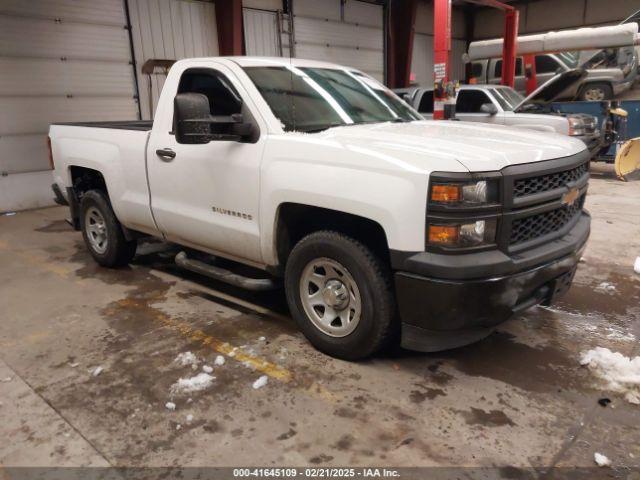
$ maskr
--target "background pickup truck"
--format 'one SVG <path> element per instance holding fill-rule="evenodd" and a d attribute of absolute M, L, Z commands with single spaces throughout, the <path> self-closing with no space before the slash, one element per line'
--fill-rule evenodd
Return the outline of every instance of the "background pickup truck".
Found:
<path fill-rule="evenodd" d="M 146 234 L 185 246 L 175 259 L 180 266 L 229 283 L 256 290 L 277 288 L 283 283 L 291 313 L 306 337 L 321 351 L 347 360 L 369 356 L 399 335 L 405 348 L 429 351 L 455 347 L 481 339 L 515 313 L 539 303 L 549 303 L 568 289 L 589 234 L 590 218 L 583 208 L 588 182 L 589 155 L 583 143 L 566 136 L 469 123 L 424 121 L 419 114 L 378 82 L 354 69 L 312 61 L 243 57 L 182 60 L 173 65 L 164 85 L 154 122 L 134 122 L 51 125 L 50 141 L 57 195 L 70 204 L 72 220 L 97 263 L 109 267 L 124 265 L 134 258 L 137 240 Z M 215 262 L 219 256 L 243 265 L 243 273 Z"/>
<path fill-rule="evenodd" d="M 572 100 L 599 101 L 608 100 L 630 89 L 638 74 L 638 55 L 633 47 L 617 49 L 581 52 L 544 53 L 535 56 L 536 81 L 539 87 L 559 73 L 565 72 L 579 67 L 585 68 L 587 74 L 578 82 L 561 94 L 559 100 Z M 472 77 L 476 79 L 476 83 L 500 85 L 501 79 L 502 59 L 485 59 L 472 62 Z M 519 93 L 524 94 L 526 90 L 526 73 L 523 67 L 523 57 L 516 57 L 516 64 L 515 88 Z"/>
<path fill-rule="evenodd" d="M 553 110 L 549 104 L 562 96 L 562 92 L 572 88 L 586 76 L 586 71 L 577 69 L 558 74 L 525 98 L 510 87 L 499 85 L 461 85 L 456 97 L 456 119 L 464 121 L 498 124 L 514 127 L 553 132 L 574 137 L 583 141 L 592 154 L 596 154 L 604 145 L 604 134 L 599 130 L 596 116 L 581 113 L 565 114 Z M 433 111 L 433 89 L 410 88 L 395 90 L 399 95 L 426 117 L 431 118 Z"/>

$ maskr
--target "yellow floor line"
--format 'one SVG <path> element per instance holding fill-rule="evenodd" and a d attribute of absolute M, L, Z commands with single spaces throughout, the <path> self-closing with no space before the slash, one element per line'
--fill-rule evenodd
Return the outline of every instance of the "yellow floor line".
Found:
<path fill-rule="evenodd" d="M 164 326 L 179 333 L 190 341 L 197 342 L 231 358 L 264 374 L 269 377 L 284 383 L 297 384 L 295 377 L 291 371 L 258 357 L 249 354 L 240 348 L 215 338 L 198 329 L 193 327 L 189 324 L 170 317 L 156 308 L 152 308 L 153 318 Z M 71 274 L 76 270 L 72 267 L 64 267 L 58 264 L 54 264 L 44 257 L 29 251 L 16 251 L 16 254 L 29 263 L 43 270 L 71 281 Z M 298 384 L 308 395 L 333 403 L 337 400 L 336 395 L 328 390 L 323 386 L 314 382 L 308 387 Z M 240 299 L 215 291 L 226 299 L 252 309 L 260 313 L 280 317 L 281 315 Z M 118 300 L 118 305 L 129 310 L 142 309 L 143 305 L 131 299 Z M 12 246 L 5 241 L 0 241 L 0 250 L 9 251 Z M 75 279 L 74 283 L 83 286 L 89 286 L 83 281 Z M 150 311 L 146 306 L 145 314 Z M 148 305 L 148 299 L 144 302 Z"/>
<path fill-rule="evenodd" d="M 283 383 L 297 385 L 295 375 L 289 370 L 261 358 L 249 354 L 240 348 L 220 340 L 185 322 L 175 319 L 155 308 L 148 309 L 149 299 L 145 299 L 143 304 L 134 299 L 127 298 L 117 302 L 118 306 L 128 311 L 143 310 L 145 315 L 149 314 L 151 309 L 153 320 L 178 333 L 191 342 L 198 343 L 203 347 L 207 347 L 270 377 Z M 332 403 L 337 402 L 337 395 L 315 382 L 308 387 L 301 388 L 311 396 Z"/>

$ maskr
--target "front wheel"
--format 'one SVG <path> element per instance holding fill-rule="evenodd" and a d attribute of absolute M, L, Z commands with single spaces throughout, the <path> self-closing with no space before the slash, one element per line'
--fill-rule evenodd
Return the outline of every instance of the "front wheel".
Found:
<path fill-rule="evenodd" d="M 299 327 L 308 340 L 319 350 L 334 357 L 349 360 L 356 360 L 369 356 L 382 348 L 391 337 L 395 323 L 395 302 L 388 269 L 372 251 L 361 243 L 345 235 L 329 231 L 319 231 L 304 237 L 293 249 L 288 259 L 285 274 L 285 289 L 290 310 Z"/>
<path fill-rule="evenodd" d="M 108 267 L 124 266 L 132 260 L 136 251 L 136 240 L 127 241 L 124 236 L 122 228 L 113 211 L 107 197 L 103 192 L 96 190 L 90 190 L 83 195 L 80 206 L 80 218 L 81 228 L 86 245 L 89 251 L 98 264 Z"/>

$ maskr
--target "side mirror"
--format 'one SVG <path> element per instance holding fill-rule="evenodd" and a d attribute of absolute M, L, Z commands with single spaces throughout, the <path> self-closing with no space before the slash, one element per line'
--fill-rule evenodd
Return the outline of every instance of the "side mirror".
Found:
<path fill-rule="evenodd" d="M 494 104 L 490 103 L 486 103 L 481 106 L 480 110 L 483 114 L 484 113 L 488 114 L 492 116 L 497 114 L 498 113 L 498 109 L 497 108 Z"/>
<path fill-rule="evenodd" d="M 176 95 L 174 102 L 174 113 L 175 123 L 174 128 L 177 142 L 185 144 L 205 144 L 215 140 L 239 141 L 252 136 L 254 129 L 252 123 L 245 123 L 242 114 L 238 113 L 227 116 L 211 116 L 209 101 L 205 95 L 198 93 L 183 93 Z"/>
<path fill-rule="evenodd" d="M 197 93 L 184 93 L 176 95 L 174 102 L 174 113 L 175 123 L 174 128 L 177 142 L 184 144 L 203 144 L 209 142 L 210 126 L 206 120 L 210 117 L 210 108 L 208 99 L 205 95 Z"/>

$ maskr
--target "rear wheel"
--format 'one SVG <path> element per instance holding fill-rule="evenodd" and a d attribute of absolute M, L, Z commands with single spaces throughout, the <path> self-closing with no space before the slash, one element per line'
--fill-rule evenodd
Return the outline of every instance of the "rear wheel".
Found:
<path fill-rule="evenodd" d="M 287 299 L 292 314 L 302 332 L 317 349 L 331 356 L 348 360 L 354 360 L 366 357 L 381 349 L 392 336 L 395 318 L 395 303 L 389 271 L 381 260 L 365 245 L 343 234 L 327 231 L 320 231 L 303 238 L 294 248 L 288 258 L 285 275 L 285 284 Z"/>
<path fill-rule="evenodd" d="M 136 240 L 126 240 L 122 228 L 113 211 L 106 194 L 97 190 L 90 190 L 83 195 L 80 207 L 80 216 L 81 228 L 86 246 L 96 262 L 105 267 L 116 267 L 126 265 L 133 259 L 136 249 Z"/>
<path fill-rule="evenodd" d="M 610 85 L 605 83 L 592 83 L 584 86 L 581 92 L 580 99 L 587 101 L 601 101 L 608 100 L 613 98 L 613 91 Z"/>

